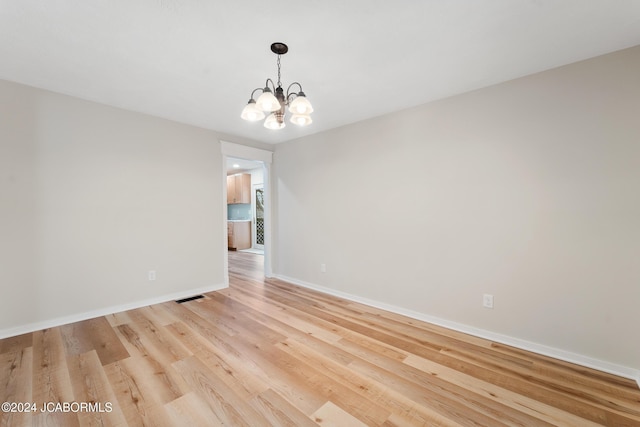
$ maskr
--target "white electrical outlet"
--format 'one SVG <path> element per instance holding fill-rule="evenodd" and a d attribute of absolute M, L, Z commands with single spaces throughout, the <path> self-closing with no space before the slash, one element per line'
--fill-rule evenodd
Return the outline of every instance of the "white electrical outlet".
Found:
<path fill-rule="evenodd" d="M 322 273 L 326 273 L 326 264 L 322 263 L 324 264 L 320 264 L 320 272 Z"/>
<path fill-rule="evenodd" d="M 484 294 L 483 297 L 483 306 L 486 308 L 490 308 L 492 309 L 494 304 L 493 297 L 493 295 L 489 294 Z"/>
<path fill-rule="evenodd" d="M 154 270 L 149 270 L 148 273 L 148 280 L 151 281 L 155 281 L 156 279 L 156 271 Z"/>

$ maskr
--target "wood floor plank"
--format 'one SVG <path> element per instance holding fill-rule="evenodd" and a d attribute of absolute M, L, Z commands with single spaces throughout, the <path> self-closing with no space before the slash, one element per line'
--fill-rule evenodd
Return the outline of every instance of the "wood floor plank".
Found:
<path fill-rule="evenodd" d="M 64 346 L 59 327 L 33 332 L 32 400 L 39 408 L 48 403 L 70 403 L 74 401 L 74 396 L 67 364 Z M 77 414 L 70 412 L 59 412 L 41 411 L 34 415 L 34 424 L 39 425 L 69 427 L 79 426 Z"/>
<path fill-rule="evenodd" d="M 268 389 L 253 398 L 250 403 L 255 408 L 265 415 L 270 424 L 274 426 L 293 427 L 309 427 L 318 426 L 312 420 L 280 395 L 272 389 Z"/>
<path fill-rule="evenodd" d="M 164 365 L 168 365 L 191 355 L 191 352 L 178 340 L 169 333 L 162 327 L 155 324 L 145 316 L 142 311 L 133 311 L 128 314 L 134 320 L 130 323 L 118 326 L 117 329 L 125 341 L 129 354 L 142 357 L 147 356 L 152 358 Z"/>
<path fill-rule="evenodd" d="M 102 364 L 106 365 L 121 359 L 127 358 L 129 354 L 109 323 L 105 317 L 101 317 L 61 326 L 60 331 L 65 347 L 65 351 L 67 355 L 78 355 L 95 349 Z"/>
<path fill-rule="evenodd" d="M 96 349 L 88 352 L 67 357 L 67 362 L 74 395 L 74 403 L 79 404 L 90 404 L 92 409 L 81 409 L 77 412 L 80 425 L 85 426 L 118 426 L 125 425 L 126 421 L 120 407 L 115 404 L 117 400 L 104 371 Z"/>
<path fill-rule="evenodd" d="M 33 345 L 33 333 L 29 333 L 20 335 L 3 339 L 0 340 L 0 355 L 10 351 L 12 352 L 23 349 L 29 347 Z"/>
<path fill-rule="evenodd" d="M 176 316 L 165 308 L 161 303 L 157 305 L 144 307 L 140 309 L 140 312 L 153 323 L 159 326 L 166 326 L 172 324 L 178 320 Z"/>
<path fill-rule="evenodd" d="M 403 363 L 413 367 L 419 371 L 464 388 L 469 392 L 482 395 L 517 410 L 555 426 L 568 426 L 580 425 L 586 427 L 598 425 L 567 412 L 527 397 L 486 382 L 481 382 L 471 376 L 411 354 Z"/>
<path fill-rule="evenodd" d="M 33 360 L 32 347 L 24 347 L 21 345 L 16 345 L 15 351 L 7 352 L 0 354 L 0 402 L 9 402 L 16 403 L 33 402 L 32 395 L 32 366 Z M 29 414 L 22 412 L 0 411 L 0 426 L 14 426 L 28 425 L 30 420 Z"/>
<path fill-rule="evenodd" d="M 281 344 L 283 349 L 290 351 L 292 355 L 316 361 L 315 365 L 322 368 L 323 372 L 334 381 L 339 383 L 367 399 L 360 404 L 365 406 L 372 403 L 383 408 L 387 408 L 394 413 L 401 415 L 401 419 L 413 419 L 413 425 L 447 425 L 441 421 L 445 419 L 435 411 L 420 405 L 402 393 L 396 392 L 388 386 L 386 379 L 379 381 L 370 378 L 357 372 L 349 367 L 350 363 L 346 365 L 339 360 L 331 360 L 330 355 L 322 356 L 314 353 L 313 348 L 303 349 L 304 343 L 297 344 L 291 340 Z"/>
<path fill-rule="evenodd" d="M 613 396 L 628 402 L 637 402 L 637 384 L 635 381 L 585 367 L 580 366 L 541 355 L 531 353 L 512 347 L 501 344 L 493 343 L 491 349 L 516 354 L 532 360 L 533 364 L 532 369 L 541 376 L 572 384 L 576 387 L 582 386 L 594 393 L 603 395 L 609 398 Z"/>
<path fill-rule="evenodd" d="M 255 367 L 246 359 L 236 354 L 229 356 L 222 352 L 209 341 L 203 337 L 194 333 L 187 327 L 181 321 L 168 326 L 168 329 L 173 332 L 183 340 L 196 357 L 203 362 L 220 378 L 232 389 L 235 394 L 246 400 L 250 399 L 256 395 L 268 389 L 269 385 L 257 376 L 253 374 Z"/>
<path fill-rule="evenodd" d="M 355 418 L 350 414 L 339 407 L 332 402 L 329 401 L 315 412 L 312 414 L 311 418 L 318 424 L 325 427 L 339 427 L 343 426 L 360 427 L 365 427 L 368 425 Z"/>
<path fill-rule="evenodd" d="M 462 333 L 263 276 L 260 255 L 230 251 L 229 288 L 205 294 L 203 298 L 179 304 L 172 301 L 0 340 L 0 401 L 45 403 L 112 402 L 112 413 L 66 412 L 0 413 L 0 426 L 143 426 L 164 427 L 233 425 L 262 426 L 362 425 L 375 426 L 483 426 L 640 427 L 640 390 L 634 381 Z"/>
<path fill-rule="evenodd" d="M 115 313 L 107 315 L 105 317 L 111 326 L 114 327 L 125 324 L 127 324 L 132 322 L 132 320 L 127 313 L 128 312 L 117 312 L 119 313 Z"/>
<path fill-rule="evenodd" d="M 228 344 L 224 338 L 237 334 L 237 330 L 228 328 L 224 322 L 222 322 L 218 316 L 211 317 L 211 312 L 205 312 L 204 317 L 189 309 L 186 304 L 168 303 L 164 305 L 167 310 L 175 314 L 178 319 L 198 335 L 203 337 L 217 347 L 223 348 L 225 352 L 232 353 L 237 353 L 237 350 Z"/>
<path fill-rule="evenodd" d="M 228 297 L 239 301 L 251 308 L 252 312 L 264 314 L 285 324 L 289 324 L 293 323 L 296 325 L 295 329 L 306 334 L 317 336 L 328 342 L 336 342 L 343 337 L 339 334 L 328 330 L 311 322 L 308 322 L 298 316 L 291 316 L 284 307 L 275 307 L 272 305 L 267 305 L 250 293 L 239 289 L 227 289 L 220 293 Z"/>
<path fill-rule="evenodd" d="M 126 364 L 127 361 L 121 361 L 110 364 L 104 367 L 105 373 L 108 377 L 116 398 L 115 402 L 122 412 L 127 422 L 127 426 L 150 426 L 155 424 L 152 422 L 154 413 L 160 407 L 156 401 L 165 401 L 165 399 L 153 399 L 157 395 L 153 389 L 149 396 L 147 395 L 144 384 L 151 382 L 153 377 L 145 380 L 139 385 L 131 369 Z M 160 388 L 159 393 L 167 392 Z"/>
<path fill-rule="evenodd" d="M 329 333 L 331 338 L 329 341 L 333 341 L 340 337 L 340 340 L 345 338 L 359 342 L 363 345 L 372 348 L 376 352 L 388 356 L 392 356 L 400 360 L 406 357 L 407 353 L 399 350 L 395 347 L 386 344 L 380 341 L 372 339 L 367 335 L 341 327 L 330 321 L 324 321 L 317 318 L 303 310 L 298 309 L 289 306 L 285 303 L 271 301 L 271 305 L 276 307 L 284 314 L 279 314 L 278 317 L 287 316 L 291 319 L 295 319 L 296 329 L 299 329 L 297 325 L 301 322 L 314 324 L 318 328 L 323 329 Z M 234 292 L 238 294 L 237 288 L 227 292 L 228 293 Z"/>
<path fill-rule="evenodd" d="M 462 425 L 452 420 L 437 414 L 432 415 L 427 419 L 420 416 L 392 413 L 388 419 L 380 426 L 385 427 L 392 427 L 415 426 L 453 427 L 462 427 Z"/>
<path fill-rule="evenodd" d="M 215 355 L 225 362 L 223 363 L 229 366 L 229 370 L 233 373 L 242 371 L 246 375 L 251 377 L 252 385 L 246 385 L 247 389 L 253 390 L 257 393 L 270 387 L 277 390 L 284 399 L 292 402 L 294 407 L 298 408 L 306 414 L 311 413 L 325 401 L 319 400 L 317 394 L 305 384 L 295 384 L 288 372 L 279 372 L 277 368 L 254 353 L 260 347 L 250 346 L 246 348 L 234 344 L 235 337 L 231 337 L 225 334 L 211 335 L 211 328 L 208 328 L 206 336 L 207 340 L 215 346 L 216 350 Z M 200 355 L 199 347 L 194 347 L 194 353 Z"/>
<path fill-rule="evenodd" d="M 285 371 L 299 377 L 299 383 L 316 384 L 318 386 L 314 388 L 323 398 L 328 399 L 337 391 L 332 389 L 340 389 L 340 394 L 344 396 L 351 394 L 349 390 L 340 386 L 339 384 L 335 384 L 330 388 L 326 387 L 323 374 L 302 360 L 298 360 L 279 350 L 272 346 L 273 338 L 265 338 L 260 335 L 263 331 L 261 328 L 257 328 L 253 321 L 251 322 L 252 328 L 248 329 L 233 338 L 238 341 L 242 337 L 248 340 L 237 344 L 237 345 L 246 347 L 248 352 L 252 347 L 256 347 L 256 343 L 260 343 L 259 347 L 261 351 L 259 357 L 265 358 L 261 363 L 272 365 L 275 370 Z M 353 413 L 362 413 L 359 415 L 370 420 L 375 424 L 377 420 L 384 420 L 389 414 L 385 411 L 381 411 L 381 409 L 372 405 L 364 399 L 360 401 L 360 407 L 351 407 Z M 278 333 L 280 343 L 285 336 Z M 348 400 L 342 399 L 340 403 L 349 404 Z M 256 318 L 256 314 L 252 314 L 252 320 Z M 241 308 L 241 305 L 235 305 L 235 308 Z M 254 333 L 255 329 L 260 332 Z"/>
<path fill-rule="evenodd" d="M 499 382 L 503 387 L 515 392 L 524 393 L 533 396 L 541 402 L 558 407 L 588 420 L 604 424 L 609 417 L 617 418 L 619 411 L 617 407 L 594 397 L 580 392 L 576 392 L 573 384 L 567 385 L 545 377 L 531 375 L 533 370 L 518 369 L 512 366 L 507 369 L 500 365 L 486 360 L 481 361 L 463 351 L 457 352 L 455 349 L 442 350 L 462 362 L 466 362 L 465 372 L 480 379 Z M 638 408 L 627 407 L 622 410 L 640 422 L 640 418 L 635 415 L 639 413 Z M 499 381 L 498 376 L 503 377 Z"/>
<path fill-rule="evenodd" d="M 193 356 L 174 363 L 173 365 L 191 387 L 209 406 L 212 411 L 223 425 L 238 426 L 269 426 L 268 420 L 245 401 L 237 395 L 201 361 L 197 357 Z"/>
<path fill-rule="evenodd" d="M 159 427 L 183 426 L 196 427 L 220 427 L 225 425 L 215 414 L 207 403 L 194 392 L 190 392 L 179 398 L 173 401 L 168 403 L 154 415 L 153 425 Z"/>
<path fill-rule="evenodd" d="M 345 366 L 332 360 L 327 356 L 319 354 L 313 349 L 289 339 L 286 346 L 292 353 L 311 360 L 318 360 L 324 371 L 332 373 L 332 379 L 356 390 L 362 394 L 370 396 L 371 400 L 382 407 L 389 407 L 402 408 L 401 402 L 394 401 L 390 394 L 384 391 L 389 390 L 401 391 L 412 401 L 434 411 L 448 415 L 456 411 L 460 404 L 461 394 L 456 390 L 451 391 L 455 386 L 448 387 L 437 379 L 429 378 L 430 382 L 424 381 L 419 385 L 399 376 L 395 372 L 387 371 L 361 359 L 356 359 Z M 474 399 L 474 402 L 466 401 L 462 405 L 478 408 L 487 406 L 482 396 L 469 395 L 466 399 Z M 482 421 L 489 422 L 491 418 L 480 412 L 476 412 L 473 417 L 474 421 Z M 502 409 L 501 417 L 505 419 L 514 418 L 514 414 L 509 414 Z M 501 421 L 491 421 L 495 425 L 499 425 Z M 491 411 L 488 407 L 485 412 Z M 523 422 L 519 425 L 528 425 Z M 527 420 L 531 424 L 531 420 Z"/>

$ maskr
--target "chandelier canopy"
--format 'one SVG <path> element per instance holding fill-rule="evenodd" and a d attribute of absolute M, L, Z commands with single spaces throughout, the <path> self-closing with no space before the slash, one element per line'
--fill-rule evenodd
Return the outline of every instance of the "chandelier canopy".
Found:
<path fill-rule="evenodd" d="M 285 127 L 285 108 L 286 106 L 291 114 L 290 121 L 295 124 L 301 126 L 305 126 L 313 123 L 310 115 L 313 111 L 313 107 L 306 97 L 299 82 L 292 82 L 288 87 L 285 95 L 281 82 L 281 70 L 280 57 L 288 52 L 288 47 L 285 43 L 276 42 L 271 45 L 271 51 L 277 55 L 277 87 L 271 79 L 267 79 L 264 88 L 255 88 L 251 94 L 251 97 L 241 114 L 241 118 L 248 121 L 258 121 L 264 119 L 266 114 L 269 114 L 264 122 L 264 126 L 269 129 L 281 129 Z M 261 91 L 260 96 L 255 101 L 254 96 L 257 91 Z M 296 91 L 291 90 L 295 86 Z"/>

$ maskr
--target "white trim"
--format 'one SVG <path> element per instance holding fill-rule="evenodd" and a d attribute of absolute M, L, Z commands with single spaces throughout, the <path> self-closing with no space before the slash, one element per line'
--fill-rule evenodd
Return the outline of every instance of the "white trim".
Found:
<path fill-rule="evenodd" d="M 271 181 L 271 163 L 264 162 L 263 167 L 264 213 L 264 273 L 267 278 L 273 277 L 272 260 L 273 237 L 272 230 L 273 225 L 272 220 L 272 200 L 271 196 L 272 192 Z"/>
<path fill-rule="evenodd" d="M 68 324 L 126 311 L 152 305 L 180 299 L 204 293 L 216 291 L 227 288 L 227 286 L 220 284 L 193 289 L 160 296 L 125 304 L 113 306 L 76 314 L 19 326 L 0 330 L 0 339 L 11 337 L 23 334 Z"/>
<path fill-rule="evenodd" d="M 221 148 L 221 152 L 229 157 L 233 157 L 250 160 L 261 161 L 265 163 L 271 164 L 272 160 L 273 152 L 243 145 L 220 140 Z M 226 164 L 225 169 L 226 171 Z"/>
<path fill-rule="evenodd" d="M 559 349 L 469 326 L 403 308 L 321 286 L 282 275 L 275 275 L 278 279 L 307 288 L 345 299 L 377 308 L 440 326 L 457 331 L 536 353 L 623 377 L 634 380 L 640 385 L 640 370 L 620 365 Z"/>
<path fill-rule="evenodd" d="M 221 169 L 222 179 L 221 177 L 222 187 L 222 205 L 221 203 L 223 223 L 221 223 L 223 231 L 222 235 L 225 237 L 221 241 L 223 257 L 223 278 L 225 286 L 229 286 L 228 256 L 228 222 L 227 199 L 227 156 L 223 150 L 221 158 L 222 165 Z"/>

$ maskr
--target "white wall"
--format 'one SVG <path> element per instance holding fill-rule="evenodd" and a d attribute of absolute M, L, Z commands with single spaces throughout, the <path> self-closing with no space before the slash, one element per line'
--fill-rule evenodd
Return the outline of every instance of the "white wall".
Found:
<path fill-rule="evenodd" d="M 247 172 L 251 175 L 251 186 L 256 185 L 263 184 L 264 182 L 264 174 L 262 166 L 261 168 L 253 169 Z"/>
<path fill-rule="evenodd" d="M 223 176 L 219 136 L 214 132 L 97 104 L 0 80 L 0 337 L 127 306 L 134 306 L 206 289 L 220 288 L 224 285 L 223 256 L 222 180 Z M 151 283 L 147 278 L 147 270 L 157 270 L 157 280 Z"/>
<path fill-rule="evenodd" d="M 640 47 L 629 49 L 279 145 L 274 156 L 275 222 L 275 273 L 282 277 L 387 304 L 497 334 L 523 340 L 633 370 L 640 370 L 640 261 Z M 482 307 L 482 293 L 495 295 L 493 311 Z M 327 273 L 320 273 L 320 264 L 325 262 Z"/>

